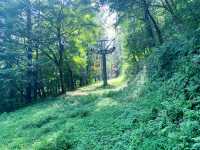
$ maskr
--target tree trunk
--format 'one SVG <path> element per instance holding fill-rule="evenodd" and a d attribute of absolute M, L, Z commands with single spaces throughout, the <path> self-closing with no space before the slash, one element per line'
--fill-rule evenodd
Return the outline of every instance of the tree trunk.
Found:
<path fill-rule="evenodd" d="M 41 32 L 41 11 L 40 7 L 41 9 L 41 4 L 40 0 L 38 2 L 39 10 L 38 8 L 39 13 L 37 19 L 37 28 L 40 29 L 36 31 L 37 37 L 37 39 L 35 41 L 36 44 L 35 49 L 36 54 L 35 59 L 34 77 L 34 90 L 33 88 L 34 92 L 33 92 L 34 94 L 34 99 L 35 99 L 39 98 L 37 97 L 40 96 L 39 87 L 39 74 L 41 71 L 39 67 L 39 47 L 40 47 L 39 43 L 40 39 L 39 39 Z"/>
<path fill-rule="evenodd" d="M 144 21 L 146 26 L 146 30 L 148 35 L 148 39 L 149 37 L 150 39 L 148 43 L 150 48 L 151 47 L 155 45 L 155 39 L 153 31 L 150 20 L 148 13 L 148 11 L 145 7 L 144 10 Z"/>
<path fill-rule="evenodd" d="M 155 28 L 158 38 L 160 44 L 164 43 L 163 42 L 163 39 L 161 31 L 158 25 L 153 17 L 149 11 L 150 20 L 151 19 Z"/>
<path fill-rule="evenodd" d="M 86 73 L 86 84 L 90 84 L 89 83 L 91 79 L 91 60 L 90 55 L 88 50 L 86 54 L 87 56 L 87 60 Z"/>
<path fill-rule="evenodd" d="M 39 55 L 38 48 L 36 48 L 36 60 L 34 61 L 36 61 L 34 73 L 34 99 L 37 99 L 38 95 L 38 67 L 39 69 L 38 63 Z"/>
<path fill-rule="evenodd" d="M 73 73 L 70 67 L 68 70 L 69 75 L 68 82 L 69 91 L 70 90 L 74 90 L 75 88 L 74 82 Z"/>
<path fill-rule="evenodd" d="M 57 35 L 59 46 L 59 67 L 58 65 L 59 69 L 60 82 L 61 88 L 61 92 L 62 94 L 65 93 L 64 79 L 63 66 L 63 58 L 64 50 L 64 46 L 62 42 L 61 33 L 61 28 L 58 24 L 57 31 Z"/>
<path fill-rule="evenodd" d="M 63 70 L 61 66 L 59 66 L 59 76 L 61 89 L 61 94 L 64 94 L 65 92 L 64 81 L 63 74 Z"/>
<path fill-rule="evenodd" d="M 31 38 L 32 38 L 31 36 L 32 32 L 32 28 L 31 11 L 31 4 L 29 0 L 27 0 L 27 6 L 26 10 L 27 20 L 27 39 L 28 43 L 27 52 L 27 57 L 28 61 L 27 66 L 28 66 L 27 71 L 27 80 L 26 95 L 26 99 L 27 103 L 30 103 L 32 100 L 32 93 L 33 87 L 32 89 L 33 76 L 32 65 L 33 67 L 32 62 L 32 42 Z"/>
<path fill-rule="evenodd" d="M 163 43 L 163 39 L 161 31 L 153 16 L 152 16 L 150 11 L 149 10 L 149 6 L 147 2 L 145 1 L 147 0 L 143 0 L 144 7 L 145 11 L 145 14 L 149 16 L 149 18 L 152 22 L 155 29 L 156 33 L 158 37 L 159 43 L 162 44 Z"/>

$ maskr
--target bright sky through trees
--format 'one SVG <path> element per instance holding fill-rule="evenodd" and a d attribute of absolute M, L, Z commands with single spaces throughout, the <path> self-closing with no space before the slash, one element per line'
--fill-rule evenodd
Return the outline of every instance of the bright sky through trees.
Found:
<path fill-rule="evenodd" d="M 103 5 L 100 9 L 100 13 L 102 16 L 100 19 L 102 27 L 103 27 L 104 33 L 104 38 L 111 40 L 115 38 L 116 36 L 116 32 L 115 25 L 117 17 L 116 13 L 110 11 L 109 6 L 107 5 Z"/>

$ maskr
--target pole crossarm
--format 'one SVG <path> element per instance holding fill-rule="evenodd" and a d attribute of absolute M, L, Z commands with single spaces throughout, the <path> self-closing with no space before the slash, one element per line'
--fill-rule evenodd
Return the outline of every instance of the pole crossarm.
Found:
<path fill-rule="evenodd" d="M 101 54 L 99 55 L 106 54 L 110 54 L 114 52 L 116 48 L 114 47 L 113 47 L 109 49 L 100 49 L 98 48 L 94 49 L 96 48 L 91 48 L 91 51 L 97 54 Z"/>
<path fill-rule="evenodd" d="M 114 52 L 116 48 L 114 47 L 116 46 L 111 47 L 111 46 L 115 40 L 115 39 L 111 40 L 101 40 L 97 41 L 97 42 L 96 46 L 91 48 L 91 51 L 97 54 L 109 54 Z"/>

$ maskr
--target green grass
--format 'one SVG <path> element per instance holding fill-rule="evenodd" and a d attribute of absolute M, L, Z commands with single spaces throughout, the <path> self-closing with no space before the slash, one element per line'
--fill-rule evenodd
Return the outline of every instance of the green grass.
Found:
<path fill-rule="evenodd" d="M 102 88 L 100 83 L 98 84 L 82 88 L 74 92 L 70 92 L 58 98 L 53 98 L 48 101 L 24 108 L 11 113 L 5 113 L 0 116 L 0 127 L 1 131 L 0 138 L 0 149 L 71 149 L 126 149 L 129 142 L 129 137 L 131 133 L 129 129 L 131 125 L 131 123 L 127 117 L 132 117 L 126 112 L 128 107 L 130 110 L 129 102 L 124 98 L 122 93 L 125 86 L 123 83 L 121 78 L 109 81 L 109 86 L 105 89 Z M 117 98 L 115 94 L 118 94 Z"/>
<path fill-rule="evenodd" d="M 199 140 L 198 134 L 199 123 L 195 121 L 198 117 L 199 113 L 187 110 L 180 102 L 175 104 L 162 98 L 159 89 L 152 92 L 146 92 L 147 81 L 145 66 L 144 69 L 131 83 L 127 84 L 121 78 L 109 81 L 110 86 L 104 89 L 102 88 L 100 83 L 79 89 L 76 91 L 67 93 L 59 97 L 21 109 L 11 113 L 5 113 L 0 116 L 0 149 L 5 150 L 9 149 L 13 150 L 18 149 L 27 150 L 60 150 L 64 149 L 85 150 L 127 150 L 137 149 L 141 150 L 174 149 L 180 149 L 191 148 L 192 143 L 195 148 L 199 147 L 198 142 Z M 183 120 L 179 123 L 172 121 L 177 119 L 183 110 Z M 190 139 L 196 140 L 196 142 L 191 143 Z M 187 141 L 189 137 L 189 142 Z"/>

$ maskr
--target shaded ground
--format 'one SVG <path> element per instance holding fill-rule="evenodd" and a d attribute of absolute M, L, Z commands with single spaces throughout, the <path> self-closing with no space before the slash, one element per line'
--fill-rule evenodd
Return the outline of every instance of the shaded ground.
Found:
<path fill-rule="evenodd" d="M 117 150 L 117 149 L 122 150 L 131 148 L 132 138 L 131 140 L 132 131 L 134 128 L 134 123 L 137 119 L 142 117 L 144 120 L 148 115 L 149 111 L 145 109 L 144 103 L 139 101 L 139 97 L 142 91 L 146 78 L 146 71 L 145 68 L 132 83 L 132 86 L 128 86 L 122 82 L 122 79 L 116 79 L 109 81 L 110 85 L 108 88 L 104 89 L 98 84 L 82 88 L 74 92 L 67 93 L 67 94 L 49 101 L 31 106 L 8 114 L 2 114 L 0 117 L 0 127 L 1 131 L 0 138 L 0 149 L 57 149 L 70 149 L 91 150 L 95 149 L 110 150 L 110 149 Z M 149 104 L 148 109 L 152 106 Z"/>

